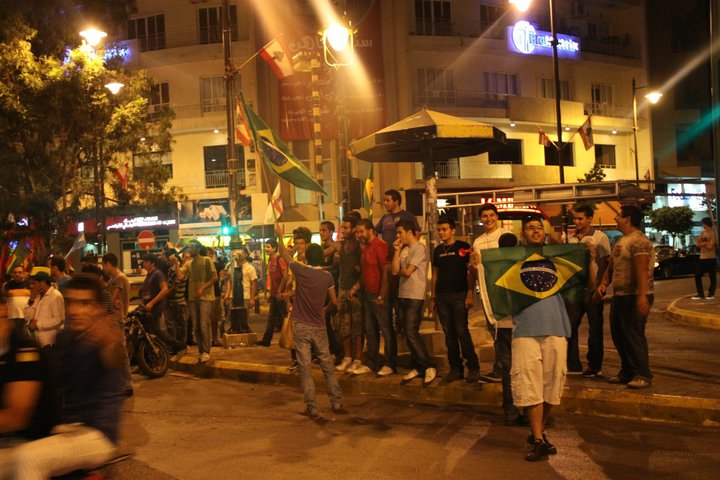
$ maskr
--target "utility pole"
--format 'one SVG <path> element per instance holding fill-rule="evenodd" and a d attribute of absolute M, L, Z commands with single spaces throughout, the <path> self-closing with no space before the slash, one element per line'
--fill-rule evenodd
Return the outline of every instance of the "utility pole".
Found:
<path fill-rule="evenodd" d="M 233 235 L 237 230 L 237 207 L 239 194 L 237 177 L 239 161 L 237 157 L 237 152 L 235 140 L 235 113 L 236 99 L 234 85 L 234 77 L 235 73 L 232 61 L 232 51 L 231 47 L 232 39 L 229 10 L 229 0 L 222 0 L 222 31 L 224 54 L 225 76 L 226 113 L 227 121 L 227 148 L 228 190 L 231 226 L 233 227 Z"/>

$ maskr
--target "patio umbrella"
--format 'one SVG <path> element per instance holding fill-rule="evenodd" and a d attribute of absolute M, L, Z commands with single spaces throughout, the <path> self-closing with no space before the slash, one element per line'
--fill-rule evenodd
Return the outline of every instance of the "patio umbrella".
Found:
<path fill-rule="evenodd" d="M 502 131 L 490 125 L 425 109 L 422 110 L 377 132 L 355 141 L 350 144 L 351 153 L 360 159 L 371 162 L 423 162 L 423 175 L 426 182 L 426 200 L 427 224 L 431 245 L 435 244 L 435 227 L 437 220 L 437 188 L 434 161 L 477 155 L 505 144 L 506 136 Z"/>

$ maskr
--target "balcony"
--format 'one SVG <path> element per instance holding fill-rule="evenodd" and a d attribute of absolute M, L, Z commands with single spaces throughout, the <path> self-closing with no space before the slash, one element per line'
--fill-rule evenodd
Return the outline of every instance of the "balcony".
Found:
<path fill-rule="evenodd" d="M 479 108 L 497 108 L 502 109 L 507 108 L 508 102 L 508 98 L 513 95 L 498 93 L 490 93 L 478 91 L 454 90 L 434 90 L 415 94 L 413 100 L 415 106 L 449 106 Z"/>
<path fill-rule="evenodd" d="M 228 187 L 229 183 L 229 174 L 228 170 L 205 171 L 205 188 L 219 188 Z M 244 169 L 240 169 L 237 174 L 239 187 L 241 189 L 245 188 L 245 178 Z"/>

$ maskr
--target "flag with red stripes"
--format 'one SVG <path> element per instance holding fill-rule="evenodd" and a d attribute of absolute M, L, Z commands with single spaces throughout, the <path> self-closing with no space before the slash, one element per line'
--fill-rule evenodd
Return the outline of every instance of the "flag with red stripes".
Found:
<path fill-rule="evenodd" d="M 249 147 L 252 142 L 252 135 L 248 126 L 247 121 L 242 104 L 241 98 L 237 96 L 236 109 L 236 119 L 235 132 L 237 140 L 239 141 L 244 145 Z"/>

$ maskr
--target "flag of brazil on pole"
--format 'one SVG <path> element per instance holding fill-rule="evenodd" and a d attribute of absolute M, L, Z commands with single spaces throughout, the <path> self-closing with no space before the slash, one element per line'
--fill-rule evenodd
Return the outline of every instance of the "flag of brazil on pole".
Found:
<path fill-rule="evenodd" d="M 294 156 L 287 146 L 253 110 L 249 108 L 241 93 L 241 99 L 247 121 L 257 149 L 266 165 L 277 175 L 297 187 L 326 195 L 324 189 L 312 175 Z"/>
<path fill-rule="evenodd" d="M 513 247 L 482 250 L 479 272 L 484 281 L 480 281 L 483 304 L 491 306 L 491 315 L 496 319 L 517 314 L 539 300 L 561 293 L 571 301 L 579 301 L 587 282 L 589 252 L 585 245 L 580 244 L 547 245 L 538 247 Z"/>

